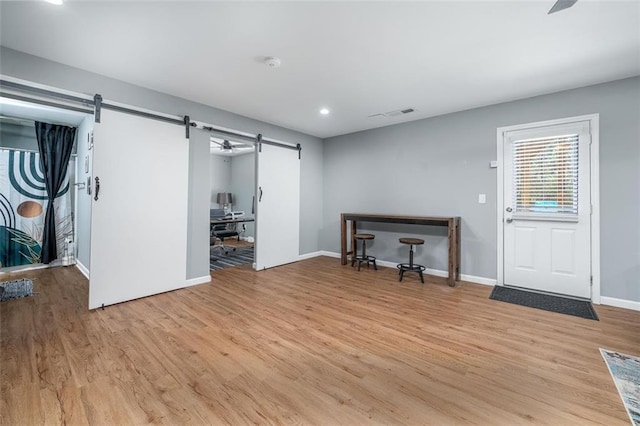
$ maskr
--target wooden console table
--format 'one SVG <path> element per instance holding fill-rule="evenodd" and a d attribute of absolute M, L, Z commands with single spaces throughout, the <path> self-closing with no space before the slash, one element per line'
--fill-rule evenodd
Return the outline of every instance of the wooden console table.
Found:
<path fill-rule="evenodd" d="M 343 265 L 347 264 L 347 256 L 352 253 L 355 246 L 355 241 L 354 236 L 357 232 L 357 222 L 377 222 L 407 224 L 438 226 L 443 226 L 448 228 L 449 251 L 448 252 L 448 282 L 449 286 L 454 286 L 456 281 L 460 281 L 460 217 L 435 217 L 405 216 L 370 214 L 346 213 L 341 213 L 341 262 Z M 351 220 L 351 249 L 347 252 L 347 222 Z"/>

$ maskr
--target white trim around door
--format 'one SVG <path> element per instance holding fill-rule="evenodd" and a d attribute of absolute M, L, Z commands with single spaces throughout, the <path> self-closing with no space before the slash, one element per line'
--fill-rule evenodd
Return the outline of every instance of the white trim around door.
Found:
<path fill-rule="evenodd" d="M 504 222 L 505 218 L 504 179 L 504 163 L 503 158 L 505 143 L 505 135 L 510 132 L 576 123 L 585 121 L 589 123 L 591 137 L 590 152 L 590 196 L 592 207 L 590 234 L 591 244 L 591 273 L 592 277 L 591 296 L 591 301 L 597 304 L 601 302 L 600 285 L 600 230 L 599 175 L 599 113 L 588 115 L 502 127 L 497 129 L 497 157 L 498 161 L 497 178 L 497 285 L 504 285 Z"/>

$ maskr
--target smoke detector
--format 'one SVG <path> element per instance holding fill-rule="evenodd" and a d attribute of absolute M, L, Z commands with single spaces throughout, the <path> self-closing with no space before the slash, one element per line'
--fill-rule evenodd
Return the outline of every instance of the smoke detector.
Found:
<path fill-rule="evenodd" d="M 281 65 L 281 61 L 279 58 L 275 57 L 267 57 L 264 59 L 264 63 L 269 67 L 272 68 L 276 68 L 280 66 Z"/>

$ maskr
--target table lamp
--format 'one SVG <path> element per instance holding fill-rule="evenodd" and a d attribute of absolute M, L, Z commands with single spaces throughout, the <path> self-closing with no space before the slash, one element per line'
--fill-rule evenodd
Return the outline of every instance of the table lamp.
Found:
<path fill-rule="evenodd" d="M 226 212 L 228 211 L 229 207 L 232 203 L 232 194 L 230 193 L 223 192 L 219 192 L 216 199 L 218 204 L 223 206 L 222 207 L 225 211 Z"/>

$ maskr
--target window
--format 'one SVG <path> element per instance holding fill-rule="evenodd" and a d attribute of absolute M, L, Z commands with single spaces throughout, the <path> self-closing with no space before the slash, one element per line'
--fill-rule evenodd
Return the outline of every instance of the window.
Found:
<path fill-rule="evenodd" d="M 578 145 L 579 139 L 577 134 L 568 135 L 513 141 L 513 198 L 514 213 L 537 214 L 555 214 L 578 215 Z"/>

